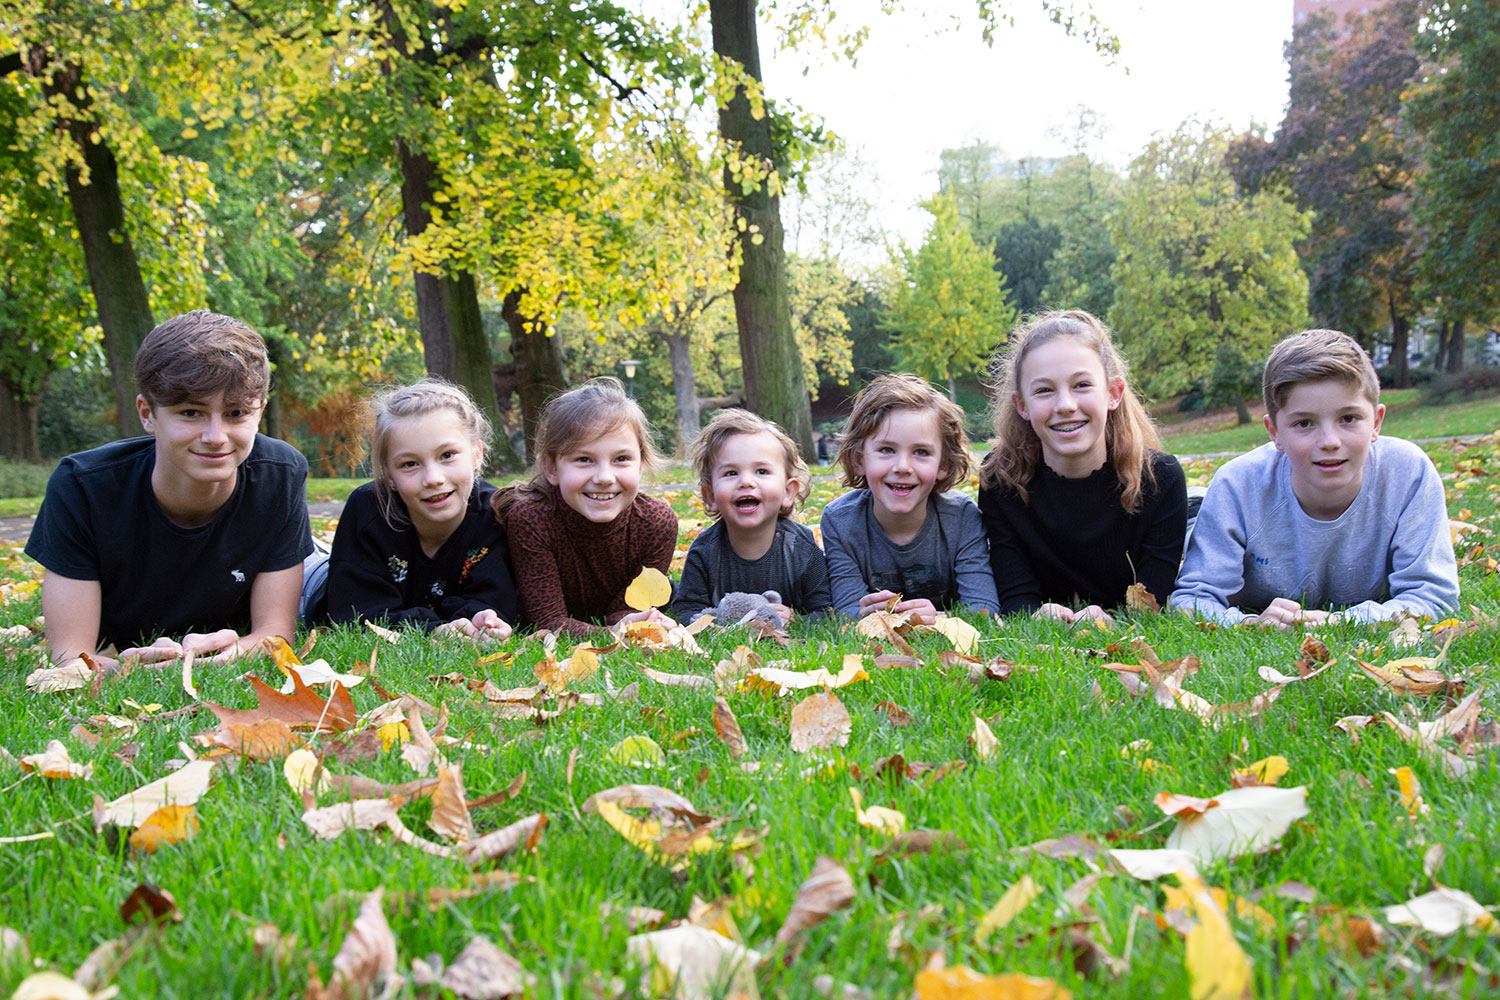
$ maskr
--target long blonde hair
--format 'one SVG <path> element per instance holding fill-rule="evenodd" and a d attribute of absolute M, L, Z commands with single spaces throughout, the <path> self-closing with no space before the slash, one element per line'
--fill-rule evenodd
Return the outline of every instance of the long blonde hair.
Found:
<path fill-rule="evenodd" d="M 1121 484 L 1121 505 L 1131 515 L 1140 512 L 1145 487 L 1156 487 L 1151 455 L 1161 447 L 1154 425 L 1128 383 L 1127 366 L 1113 342 L 1108 328 L 1096 317 L 1083 310 L 1058 310 L 1031 317 L 1011 333 L 1007 348 L 994 360 L 999 373 L 992 384 L 993 445 L 981 468 L 981 485 L 1006 487 L 1019 495 L 1023 502 L 1029 502 L 1026 484 L 1033 479 L 1042 460 L 1041 443 L 1030 422 L 1018 413 L 1012 396 L 1021 392 L 1021 368 L 1029 351 L 1060 337 L 1074 337 L 1098 353 L 1107 385 L 1119 380 L 1124 386 L 1120 404 L 1106 418 L 1105 437 L 1108 458 Z"/>
<path fill-rule="evenodd" d="M 547 480 L 546 468 L 567 452 L 622 427 L 629 428 L 637 437 L 644 470 L 655 471 L 661 464 L 660 454 L 655 447 L 649 423 L 638 403 L 627 394 L 621 382 L 614 377 L 601 376 L 553 396 L 545 405 L 539 419 L 533 445 L 533 458 L 527 479 L 495 493 L 492 504 L 497 520 L 504 524 L 512 504 L 524 497 L 546 497 L 555 489 Z"/>
<path fill-rule="evenodd" d="M 488 419 L 463 388 L 436 377 L 426 377 L 415 382 L 390 388 L 374 396 L 368 404 L 373 417 L 370 445 L 372 477 L 378 506 L 386 522 L 394 528 L 404 527 L 409 521 L 400 505 L 396 504 L 387 469 L 387 437 L 398 420 L 424 416 L 444 408 L 455 412 L 472 442 L 480 447 L 480 458 L 476 465 L 475 488 L 483 471 L 483 458 L 489 447 L 492 431 Z"/>

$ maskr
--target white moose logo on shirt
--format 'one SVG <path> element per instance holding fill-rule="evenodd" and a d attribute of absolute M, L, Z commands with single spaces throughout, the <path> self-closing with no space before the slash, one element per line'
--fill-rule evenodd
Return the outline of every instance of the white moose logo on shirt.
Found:
<path fill-rule="evenodd" d="M 245 575 L 242 570 L 238 569 L 231 570 L 231 574 L 235 582 L 241 583 L 245 582 Z"/>

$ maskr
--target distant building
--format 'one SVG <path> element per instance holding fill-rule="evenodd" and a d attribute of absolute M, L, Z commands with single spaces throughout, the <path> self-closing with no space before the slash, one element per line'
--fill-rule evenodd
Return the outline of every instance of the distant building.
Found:
<path fill-rule="evenodd" d="M 1340 18 L 1345 16 L 1363 14 L 1383 4 L 1386 0 L 1293 0 L 1293 25 L 1299 25 L 1315 12 L 1332 12 Z"/>

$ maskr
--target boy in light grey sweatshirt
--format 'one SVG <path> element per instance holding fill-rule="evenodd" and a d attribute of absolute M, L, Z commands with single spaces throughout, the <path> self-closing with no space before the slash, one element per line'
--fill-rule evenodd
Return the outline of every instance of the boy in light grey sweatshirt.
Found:
<path fill-rule="evenodd" d="M 1411 442 L 1378 436 L 1385 409 L 1378 401 L 1378 381 L 1368 357 L 1351 337 L 1329 330 L 1309 330 L 1276 346 L 1266 364 L 1263 383 L 1269 443 L 1228 463 L 1215 476 L 1205 498 L 1169 605 L 1221 623 L 1260 622 L 1281 626 L 1322 623 L 1335 615 L 1366 621 L 1389 619 L 1403 612 L 1439 616 L 1457 606 L 1459 588 L 1443 486 L 1429 458 Z"/>

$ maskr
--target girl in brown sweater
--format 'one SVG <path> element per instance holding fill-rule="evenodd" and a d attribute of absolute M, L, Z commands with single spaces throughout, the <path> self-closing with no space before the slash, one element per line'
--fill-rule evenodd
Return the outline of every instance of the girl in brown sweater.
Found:
<path fill-rule="evenodd" d="M 643 473 L 659 462 L 644 413 L 616 379 L 602 376 L 552 398 L 543 410 L 535 437 L 533 466 L 529 480 L 495 494 L 495 517 L 505 526 L 524 619 L 532 625 L 587 638 L 599 632 L 601 619 L 611 625 L 649 619 L 670 623 L 659 611 L 632 612 L 624 602 L 624 590 L 647 565 L 667 573 L 676 547 L 678 521 L 668 502 L 639 493 Z"/>

